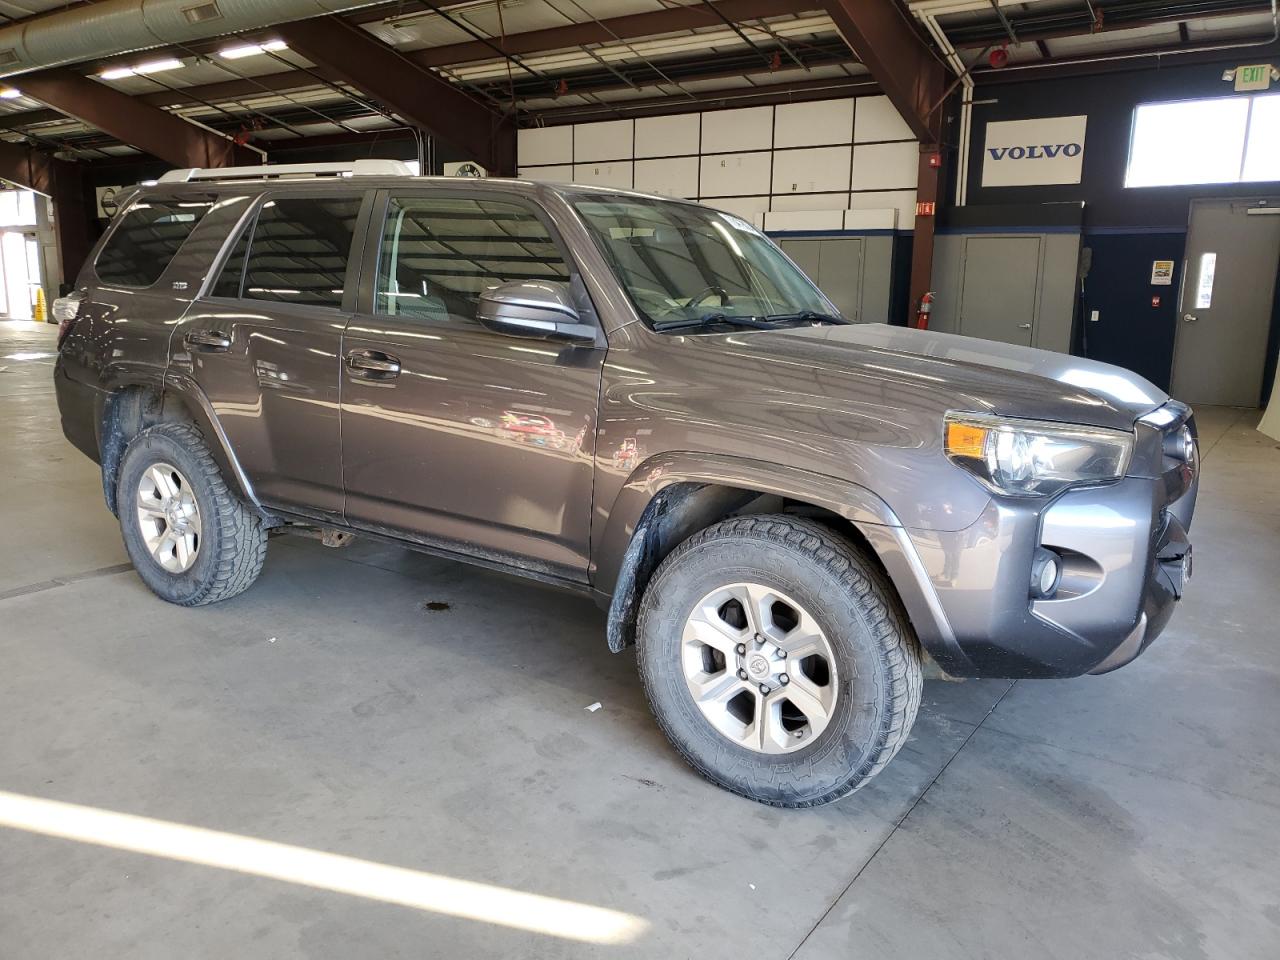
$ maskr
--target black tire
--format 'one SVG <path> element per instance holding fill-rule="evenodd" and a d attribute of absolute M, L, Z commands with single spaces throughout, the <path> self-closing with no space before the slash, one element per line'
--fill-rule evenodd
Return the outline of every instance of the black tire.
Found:
<path fill-rule="evenodd" d="M 125 547 L 139 576 L 154 593 L 166 601 L 184 606 L 198 606 L 234 597 L 252 585 L 261 571 L 266 554 L 267 531 L 259 515 L 229 490 L 199 430 L 189 423 L 167 422 L 144 429 L 130 442 L 123 456 L 118 476 L 117 503 Z M 176 574 L 162 567 L 145 544 L 136 506 L 137 491 L 144 472 L 156 463 L 167 463 L 177 468 L 188 480 L 200 514 L 201 534 L 194 562 L 187 570 Z"/>
<path fill-rule="evenodd" d="M 686 540 L 663 561 L 643 595 L 637 630 L 638 666 L 648 700 L 661 728 L 690 765 L 713 783 L 749 799 L 780 807 L 811 807 L 838 800 L 858 789 L 881 770 L 904 744 L 917 713 L 923 685 L 919 644 L 897 594 L 879 568 L 848 541 L 817 522 L 782 514 L 733 518 L 711 526 Z M 684 624 L 700 599 L 722 586 L 750 581 L 795 598 L 823 629 L 836 660 L 836 703 L 825 728 L 807 745 L 782 754 L 758 753 L 717 730 L 700 710 L 688 688 L 680 658 Z"/>

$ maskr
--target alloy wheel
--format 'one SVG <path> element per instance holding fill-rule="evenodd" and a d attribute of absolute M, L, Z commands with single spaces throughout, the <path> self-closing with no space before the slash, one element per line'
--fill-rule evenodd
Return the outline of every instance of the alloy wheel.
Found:
<path fill-rule="evenodd" d="M 171 573 L 182 573 L 190 569 L 197 557 L 201 539 L 201 521 L 199 508 L 187 478 L 171 464 L 160 462 L 152 465 L 144 471 L 139 482 L 136 499 L 136 510 L 143 539 L 152 556 L 161 567 Z"/>
<path fill-rule="evenodd" d="M 764 754 L 781 754 L 800 749 L 819 737 L 834 714 L 838 693 L 836 661 L 830 642 L 814 617 L 795 600 L 778 590 L 756 583 L 736 583 L 713 590 L 695 605 L 684 625 L 681 648 L 682 665 L 689 692 L 702 714 L 720 734 L 744 747 Z"/>

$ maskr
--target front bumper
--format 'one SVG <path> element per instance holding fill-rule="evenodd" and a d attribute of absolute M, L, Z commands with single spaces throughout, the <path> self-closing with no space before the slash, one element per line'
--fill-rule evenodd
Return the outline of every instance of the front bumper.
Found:
<path fill-rule="evenodd" d="M 1176 463 L 1160 453 L 1163 435 L 1193 423 L 1188 409 L 1174 404 L 1176 416 L 1143 433 L 1139 425 L 1139 446 L 1147 444 L 1146 456 L 1134 456 L 1139 474 L 1106 486 L 1070 490 L 1049 502 L 995 497 L 975 523 L 961 532 L 906 531 L 935 598 L 933 623 L 913 617 L 925 646 L 947 674 L 972 677 L 1067 677 L 1113 670 L 1137 657 L 1166 627 L 1190 573 L 1191 548 L 1187 534 L 1194 509 L 1198 474 L 1196 461 Z M 1057 592 L 1049 599 L 1034 599 L 1029 585 L 1032 561 L 1038 549 L 1049 548 L 1061 558 L 1063 573 Z"/>

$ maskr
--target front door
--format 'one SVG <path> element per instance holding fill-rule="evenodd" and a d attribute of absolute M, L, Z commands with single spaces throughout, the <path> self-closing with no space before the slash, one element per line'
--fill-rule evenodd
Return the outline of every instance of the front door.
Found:
<path fill-rule="evenodd" d="M 964 246 L 958 331 L 964 335 L 1013 344 L 1030 346 L 1033 342 L 1038 307 L 1039 279 L 1041 272 L 1041 238 L 1036 236 L 1003 237 L 999 236 L 972 236 L 965 239 Z"/>
<path fill-rule="evenodd" d="M 1178 316 L 1171 393 L 1180 400 L 1193 403 L 1257 407 L 1260 401 L 1280 249 L 1280 203 L 1261 204 L 1257 201 L 1193 201 Z"/>
<path fill-rule="evenodd" d="M 476 322 L 479 293 L 506 280 L 573 280 L 571 264 L 542 214 L 528 201 L 505 194 L 416 189 L 395 191 L 384 197 L 385 213 L 372 227 L 359 315 L 349 324 L 343 340 L 342 439 L 347 518 L 353 525 L 422 539 L 482 557 L 525 564 L 552 576 L 585 580 L 588 560 L 596 412 L 604 349 L 495 333 Z"/>

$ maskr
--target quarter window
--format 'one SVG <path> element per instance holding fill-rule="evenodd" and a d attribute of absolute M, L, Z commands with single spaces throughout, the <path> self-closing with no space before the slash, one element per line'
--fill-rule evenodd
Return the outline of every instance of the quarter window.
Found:
<path fill-rule="evenodd" d="M 530 209 L 518 204 L 494 200 L 414 197 L 391 197 L 384 226 L 377 281 L 375 309 L 376 313 L 434 320 L 475 320 L 480 293 L 501 283 L 516 280 L 566 281 L 570 270 L 544 225 Z"/>
<path fill-rule="evenodd" d="M 246 299 L 284 302 L 317 307 L 340 307 L 343 299 L 350 249 L 361 204 L 360 197 L 275 197 L 264 203 L 255 224 L 247 255 L 243 257 L 244 280 L 237 285 L 235 274 L 239 266 L 235 249 L 215 289 L 216 294 L 234 296 L 238 286 Z"/>
<path fill-rule="evenodd" d="M 143 200 L 130 207 L 100 253 L 95 263 L 96 274 L 102 282 L 131 287 L 149 287 L 159 279 L 182 245 L 211 207 L 214 200 L 209 197 L 195 197 L 182 200 Z"/>

